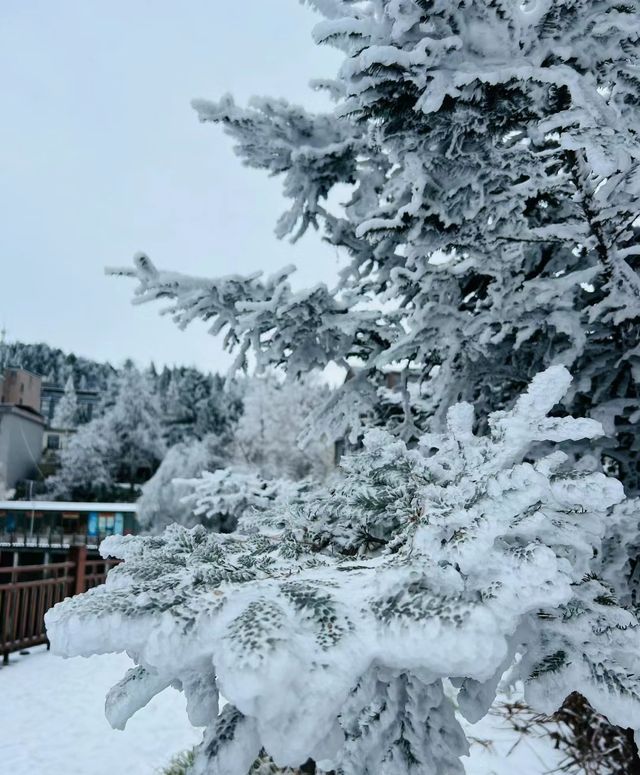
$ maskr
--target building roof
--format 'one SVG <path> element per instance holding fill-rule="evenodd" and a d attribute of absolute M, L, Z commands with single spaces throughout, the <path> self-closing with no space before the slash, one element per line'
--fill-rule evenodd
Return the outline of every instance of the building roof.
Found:
<path fill-rule="evenodd" d="M 22 404 L 4 403 L 0 403 L 0 413 L 11 414 L 17 414 L 25 419 L 27 419 L 42 425 L 46 425 L 46 421 L 43 415 L 38 412 L 31 407 Z"/>
<path fill-rule="evenodd" d="M 49 501 L 0 501 L 0 510 L 27 511 L 53 511 L 76 512 L 126 512 L 133 513 L 137 512 L 137 503 L 105 503 Z"/>
<path fill-rule="evenodd" d="M 9 371 L 14 372 L 23 372 L 28 374 L 41 380 L 43 379 L 41 375 L 37 373 L 18 365 L 6 365 L 3 370 L 3 374 Z"/>
<path fill-rule="evenodd" d="M 86 397 L 99 398 L 101 394 L 100 390 L 96 388 L 82 388 L 73 386 L 77 397 Z M 42 394 L 63 394 L 65 390 L 64 386 L 57 385 L 50 383 L 42 383 Z"/>

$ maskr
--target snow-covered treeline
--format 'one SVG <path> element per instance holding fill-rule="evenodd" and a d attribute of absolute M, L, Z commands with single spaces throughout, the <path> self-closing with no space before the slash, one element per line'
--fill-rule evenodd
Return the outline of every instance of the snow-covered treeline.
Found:
<path fill-rule="evenodd" d="M 45 382 L 58 386 L 63 386 L 71 379 L 76 388 L 102 390 L 106 389 L 116 370 L 111 364 L 99 362 L 40 343 L 8 342 L 0 342 L 0 367 L 19 366 L 41 376 Z"/>
<path fill-rule="evenodd" d="M 211 529 L 226 532 L 234 529 L 243 513 L 250 509 L 261 508 L 309 486 L 310 480 L 323 481 L 334 471 L 334 440 L 324 437 L 306 441 L 301 438 L 313 409 L 324 401 L 331 391 L 314 377 L 285 383 L 272 374 L 261 377 L 244 378 L 236 385 L 242 397 L 242 411 L 225 434 L 210 434 L 201 439 L 184 440 L 170 448 L 153 477 L 142 486 L 142 494 L 138 502 L 138 518 L 143 529 L 157 533 L 173 522 L 189 527 L 202 524 Z"/>

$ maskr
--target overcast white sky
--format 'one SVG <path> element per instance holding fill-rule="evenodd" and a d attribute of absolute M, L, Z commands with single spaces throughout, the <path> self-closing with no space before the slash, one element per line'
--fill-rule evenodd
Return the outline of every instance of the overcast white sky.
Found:
<path fill-rule="evenodd" d="M 284 204 L 279 181 L 242 166 L 220 128 L 199 123 L 189 104 L 192 97 L 216 98 L 229 90 L 241 103 L 254 94 L 269 94 L 317 108 L 326 104 L 307 87 L 310 78 L 334 75 L 338 62 L 337 53 L 313 45 L 310 34 L 317 17 L 295 0 L 248 0 L 230 3 L 213 0 L 1 0 L 0 5 L 0 261 L 0 328 L 5 324 L 9 340 L 42 341 L 99 360 L 192 364 L 211 370 L 226 369 L 229 359 L 202 325 L 181 332 L 152 305 L 131 306 L 132 282 L 104 276 L 104 265 L 128 265 L 134 252 L 144 249 L 158 266 L 206 276 L 274 270 L 290 262 L 299 265 L 298 285 L 333 280 L 337 266 L 336 252 L 311 234 L 294 246 L 276 239 L 272 230 Z"/>

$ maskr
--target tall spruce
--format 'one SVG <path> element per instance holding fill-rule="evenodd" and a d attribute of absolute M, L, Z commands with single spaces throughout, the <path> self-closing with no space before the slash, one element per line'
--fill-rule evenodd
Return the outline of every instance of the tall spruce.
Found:
<path fill-rule="evenodd" d="M 561 362 L 577 376 L 565 409 L 601 419 L 607 434 L 598 446 L 632 493 L 640 488 L 638 425 L 640 421 L 638 231 L 640 171 L 637 124 L 640 89 L 637 42 L 640 8 L 637 2 L 544 0 L 518 4 L 494 0 L 379 0 L 363 3 L 321 0 L 309 2 L 328 18 L 314 29 L 315 41 L 339 47 L 346 55 L 337 80 L 323 83 L 338 102 L 333 114 L 311 115 L 282 101 L 260 99 L 241 109 L 228 96 L 219 102 L 194 102 L 201 121 L 221 123 L 237 142 L 236 150 L 246 164 L 284 177 L 284 193 L 293 203 L 278 224 L 278 234 L 298 237 L 310 226 L 322 226 L 327 241 L 344 249 L 349 258 L 335 290 L 319 286 L 302 293 L 291 291 L 287 269 L 267 280 L 234 277 L 208 281 L 157 271 L 145 255 L 137 258 L 138 294 L 143 300 L 172 297 L 174 314 L 182 326 L 199 316 L 212 322 L 214 332 L 227 328 L 227 346 L 239 348 L 239 364 L 254 346 L 260 364 L 279 363 L 298 373 L 333 361 L 357 369 L 357 378 L 345 385 L 342 404 L 331 403 L 331 417 L 351 426 L 379 397 L 380 372 L 391 363 L 400 366 L 411 383 L 402 429 L 441 428 L 448 405 L 459 399 L 475 401 L 482 414 L 507 404 L 542 367 Z M 348 184 L 353 192 L 344 208 L 331 210 L 327 197 L 338 184 Z"/>
<path fill-rule="evenodd" d="M 77 426 L 79 410 L 77 396 L 72 376 L 69 376 L 65 384 L 63 395 L 56 404 L 52 420 L 52 427 L 59 429 L 73 429 Z"/>
<path fill-rule="evenodd" d="M 188 640 L 194 651 L 176 664 L 168 641 L 164 655 L 137 652 L 140 669 L 115 690 L 110 706 L 114 724 L 139 703 L 137 696 L 179 678 L 192 705 L 194 724 L 211 717 L 218 679 L 232 703 L 207 730 L 193 772 L 245 772 L 263 746 L 283 764 L 300 764 L 310 755 L 345 774 L 454 772 L 466 745 L 439 682 L 446 677 L 461 685 L 460 708 L 471 718 L 486 712 L 501 672 L 517 650 L 524 654 L 513 675 L 526 681 L 531 702 L 550 712 L 576 687 L 615 722 L 636 727 L 635 617 L 615 602 L 618 577 L 607 587 L 611 569 L 592 562 L 613 542 L 617 565 L 628 571 L 617 517 L 638 528 L 626 507 L 604 516 L 617 498 L 605 481 L 556 469 L 565 459 L 556 453 L 536 464 L 534 476 L 517 462 L 530 442 L 564 442 L 583 467 L 594 452 L 597 464 L 618 474 L 631 494 L 640 490 L 637 424 L 640 420 L 638 326 L 640 311 L 637 235 L 640 148 L 637 139 L 639 3 L 543 0 L 513 4 L 498 0 L 309 0 L 327 18 L 315 29 L 316 42 L 335 45 L 346 55 L 337 79 L 318 83 L 337 100 L 334 112 L 315 116 L 281 101 L 260 99 L 241 109 L 231 100 L 193 103 L 202 121 L 221 123 L 234 138 L 244 163 L 282 176 L 291 207 L 278 224 L 278 235 L 297 238 L 313 225 L 347 256 L 338 286 L 292 292 L 288 268 L 264 280 L 256 275 L 205 280 L 157 270 L 143 253 L 126 273 L 139 278 L 138 300 L 171 299 L 175 319 L 183 326 L 199 316 L 209 321 L 244 367 L 253 348 L 259 367 L 277 364 L 298 375 L 333 362 L 349 368 L 351 378 L 315 418 L 333 433 L 359 434 L 362 419 L 388 417 L 389 430 L 422 443 L 426 464 L 386 436 L 369 436 L 365 451 L 348 464 L 345 490 L 311 495 L 307 512 L 296 507 L 287 523 L 281 512 L 250 526 L 251 543 L 241 537 L 234 568 L 225 565 L 233 540 L 173 531 L 162 544 L 112 542 L 111 550 L 127 559 L 111 589 L 67 605 L 49 618 L 66 653 L 92 651 L 105 635 L 67 640 L 78 622 L 127 610 L 132 627 L 112 648 L 144 643 L 155 630 L 151 617 L 137 618 L 124 582 L 137 590 L 157 564 L 168 572 L 167 586 L 153 586 L 159 612 L 172 606 L 177 623 L 200 632 L 190 590 L 205 579 L 234 589 L 206 614 L 220 626 L 208 641 L 217 673 L 193 675 L 200 637 Z M 539 415 L 554 406 L 539 390 L 561 399 L 559 364 L 569 367 L 576 378 L 562 399 L 564 411 L 601 420 L 605 434 L 572 432 Z M 557 577 L 549 582 L 559 600 L 537 601 L 525 577 L 545 545 L 568 576 L 562 601 Z M 438 620 L 437 666 L 401 649 Z M 370 614 L 377 635 L 375 667 L 337 658 L 340 649 L 368 645 Z M 484 567 L 486 587 L 474 575 L 472 558 L 478 547 L 507 555 L 513 577 L 499 579 L 505 556 Z M 387 369 L 400 370 L 398 412 L 380 412 Z M 314 728 L 305 727 L 303 710 L 290 704 L 300 677 L 314 705 Z M 467 405 L 448 411 L 460 399 L 473 401 L 479 409 L 477 427 L 491 430 L 491 441 L 474 441 Z M 493 642 L 482 627 L 495 600 L 515 617 L 497 626 Z M 491 527 L 490 501 L 509 492 L 503 533 Z M 192 566 L 180 598 L 169 595 L 178 578 L 169 567 L 180 548 L 179 567 Z M 287 678 L 274 694 L 263 665 L 287 665 Z M 398 573 L 387 597 L 366 597 L 368 584 L 386 585 L 385 568 Z M 534 374 L 552 365 L 507 415 L 489 413 L 510 406 Z M 346 205 L 333 209 L 330 194 L 344 184 L 352 190 Z M 462 666 L 465 638 L 474 638 L 476 667 Z M 326 568 L 336 555 L 363 558 L 363 565 Z M 308 688 L 320 663 L 323 700 Z M 253 686 L 234 672 L 237 665 L 252 673 Z M 361 601 L 355 622 L 342 609 Z M 292 659 L 284 643 L 305 645 Z M 447 647 L 448 630 L 456 633 L 456 648 Z M 255 581 L 250 596 L 234 590 Z M 442 451 L 430 459 L 429 443 Z M 494 470 L 486 455 L 499 455 Z M 316 531 L 307 522 L 324 519 Z"/>

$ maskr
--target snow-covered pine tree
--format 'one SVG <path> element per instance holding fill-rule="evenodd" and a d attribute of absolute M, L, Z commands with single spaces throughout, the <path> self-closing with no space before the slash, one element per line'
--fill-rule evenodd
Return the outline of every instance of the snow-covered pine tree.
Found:
<path fill-rule="evenodd" d="M 600 556 L 612 506 L 624 499 L 621 483 L 600 473 L 571 472 L 561 450 L 536 457 L 533 446 L 595 437 L 603 431 L 595 420 L 548 416 L 570 386 L 569 372 L 559 365 L 537 376 L 512 409 L 491 414 L 486 435 L 474 434 L 474 409 L 464 402 L 449 409 L 445 434 L 423 434 L 416 450 L 380 429 L 366 434 L 363 451 L 347 460 L 344 480 L 330 491 L 317 491 L 293 509 L 256 512 L 230 535 L 172 526 L 160 538 L 112 537 L 103 544 L 103 553 L 124 559 L 102 586 L 57 605 L 46 617 L 53 650 L 68 656 L 127 650 L 137 664 L 108 694 L 107 717 L 119 729 L 158 692 L 171 685 L 183 688 L 192 724 L 206 728 L 191 771 L 192 775 L 245 775 L 263 749 L 281 766 L 299 766 L 311 756 L 321 769 L 348 775 L 439 775 L 464 772 L 459 758 L 467 753 L 467 742 L 454 712 L 456 706 L 468 720 L 480 719 L 494 700 L 499 679 L 509 667 L 511 680 L 524 680 L 529 704 L 550 713 L 576 688 L 615 723 L 640 729 L 640 649 L 638 620 L 617 602 L 613 588 L 600 576 Z M 218 691 L 229 700 L 219 713 Z M 455 704 L 449 685 L 459 687 Z"/>
<path fill-rule="evenodd" d="M 325 401 L 330 392 L 328 388 L 309 375 L 296 380 L 281 381 L 273 373 L 262 377 L 254 377 L 246 380 L 243 397 L 243 411 L 234 430 L 232 448 L 234 461 L 237 465 L 254 469 L 265 479 L 287 478 L 293 481 L 312 476 L 321 479 L 325 477 L 332 464 L 331 444 L 325 439 L 307 439 L 302 443 L 301 438 L 315 409 Z"/>
<path fill-rule="evenodd" d="M 69 376 L 65 385 L 64 392 L 55 407 L 54 414 L 52 420 L 52 426 L 57 429 L 73 429 L 77 426 L 78 418 L 78 402 L 72 375 Z"/>
<path fill-rule="evenodd" d="M 64 385 L 71 376 L 76 388 L 105 390 L 109 378 L 114 372 L 114 368 L 109 363 L 100 363 L 71 353 L 67 353 L 43 343 L 31 344 L 20 342 L 0 342 L 0 368 L 11 366 L 19 366 L 41 376 L 44 382 L 55 385 Z"/>
<path fill-rule="evenodd" d="M 242 409 L 241 392 L 237 380 L 229 380 L 226 385 L 219 375 L 204 374 L 193 368 L 182 367 L 164 371 L 157 380 L 157 388 L 161 405 L 164 439 L 169 446 L 195 438 L 200 440 L 211 434 L 215 434 L 222 439 L 231 432 Z"/>
<path fill-rule="evenodd" d="M 63 447 L 60 453 L 59 467 L 55 474 L 46 479 L 46 490 L 49 498 L 64 500 L 102 500 L 107 501 L 113 498 L 116 492 L 116 478 L 119 450 L 118 441 L 106 417 L 101 417 L 81 426 Z"/>
<path fill-rule="evenodd" d="M 162 435 L 157 397 L 146 375 L 140 372 L 132 365 L 126 365 L 119 376 L 117 396 L 112 408 L 106 413 L 105 418 L 118 441 L 119 450 L 118 459 L 118 474 L 120 479 L 132 483 L 138 482 L 141 475 L 147 477 L 156 470 L 166 451 Z"/>
<path fill-rule="evenodd" d="M 145 377 L 130 364 L 118 375 L 117 392 L 104 401 L 102 414 L 88 423 L 81 425 L 60 454 L 60 465 L 55 474 L 45 481 L 50 497 L 62 499 L 103 500 L 130 497 L 133 487 L 129 486 L 129 494 L 118 483 L 137 484 L 150 476 L 161 461 L 165 452 L 155 394 Z"/>
<path fill-rule="evenodd" d="M 322 82 L 338 102 L 334 113 L 316 116 L 277 100 L 254 100 L 246 110 L 230 100 L 194 102 L 201 121 L 221 123 L 234 138 L 244 163 L 282 176 L 291 207 L 278 224 L 278 234 L 300 236 L 308 226 L 323 226 L 326 239 L 350 256 L 337 287 L 293 293 L 289 283 L 290 267 L 264 281 L 257 276 L 204 280 L 156 270 L 146 255 L 137 257 L 138 300 L 173 298 L 173 313 L 181 326 L 200 316 L 210 321 L 214 332 L 227 329 L 226 345 L 238 348 L 240 364 L 253 346 L 261 365 L 277 363 L 302 373 L 331 361 L 361 366 L 329 408 L 334 424 L 349 425 L 379 400 L 380 371 L 393 362 L 412 376 L 402 429 L 408 436 L 414 427 L 442 428 L 448 405 L 461 398 L 474 401 L 483 415 L 511 400 L 536 372 L 552 363 L 565 363 L 578 377 L 564 404 L 571 411 L 600 418 L 607 433 L 600 445 L 631 492 L 639 491 L 640 398 L 638 389 L 640 292 L 636 221 L 639 211 L 640 161 L 636 127 L 640 97 L 637 34 L 640 12 L 637 1 L 579 0 L 506 3 L 501 0 L 378 0 L 363 3 L 340 0 L 308 0 L 327 19 L 315 28 L 315 41 L 336 46 L 346 55 L 336 81 Z M 338 184 L 350 185 L 353 193 L 344 208 L 331 210 L 327 197 Z"/>
<path fill-rule="evenodd" d="M 190 478 L 199 476 L 205 471 L 211 471 L 222 466 L 225 462 L 220 454 L 223 448 L 217 437 L 208 437 L 203 440 L 194 440 L 177 443 L 168 450 L 153 477 L 142 485 L 141 496 L 137 502 L 137 519 L 143 531 L 154 533 L 162 532 L 169 524 L 175 523 L 188 527 L 201 523 L 200 517 L 194 513 L 194 508 L 190 503 L 184 502 L 184 498 L 192 494 L 194 487 L 190 483 Z"/>

